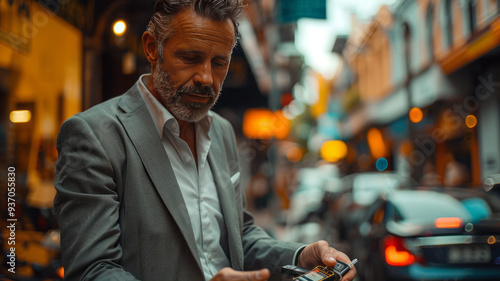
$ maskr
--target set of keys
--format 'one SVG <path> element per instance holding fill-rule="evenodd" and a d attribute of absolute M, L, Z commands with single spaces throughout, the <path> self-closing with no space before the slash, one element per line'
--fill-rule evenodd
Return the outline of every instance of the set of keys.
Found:
<path fill-rule="evenodd" d="M 293 280 L 302 281 L 340 281 L 345 274 L 350 270 L 352 266 L 359 261 L 355 259 L 349 264 L 341 261 L 337 261 L 337 264 L 333 267 L 322 266 L 318 266 L 311 270 L 303 268 L 296 266 L 289 265 L 282 267 L 282 273 L 293 277 Z"/>

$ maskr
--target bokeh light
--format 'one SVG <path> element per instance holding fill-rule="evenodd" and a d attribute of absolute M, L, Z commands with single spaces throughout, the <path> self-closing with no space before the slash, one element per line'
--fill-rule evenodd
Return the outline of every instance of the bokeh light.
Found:
<path fill-rule="evenodd" d="M 386 170 L 388 167 L 388 161 L 387 159 L 382 157 L 382 158 L 377 159 L 376 162 L 376 166 L 377 170 L 382 171 Z"/>
<path fill-rule="evenodd" d="M 271 116 L 269 127 L 273 133 L 274 137 L 278 139 L 286 139 L 288 136 L 290 132 L 291 124 L 290 120 L 286 118 L 283 114 L 282 110 L 278 110 L 274 112 L 273 116 Z"/>
<path fill-rule="evenodd" d="M 387 155 L 387 151 L 384 139 L 382 133 L 379 129 L 375 128 L 372 128 L 368 131 L 367 136 L 367 141 L 372 155 L 375 159 L 388 156 Z"/>
<path fill-rule="evenodd" d="M 31 112 L 28 110 L 15 110 L 10 113 L 9 117 L 12 123 L 26 123 L 30 121 L 32 116 Z"/>
<path fill-rule="evenodd" d="M 244 113 L 242 131 L 247 138 L 254 139 L 269 139 L 273 138 L 282 139 L 286 139 L 290 132 L 291 123 L 289 119 L 285 118 L 282 111 L 278 110 L 274 112 L 268 109 L 262 108 L 252 108 L 254 109 L 249 109 Z"/>
<path fill-rule="evenodd" d="M 497 240 L 496 239 L 494 236 L 490 236 L 490 238 L 489 236 L 487 240 L 488 244 L 489 244 L 491 245 L 496 243 Z"/>
<path fill-rule="evenodd" d="M 473 115 L 468 115 L 465 120 L 466 126 L 469 128 L 474 128 L 477 124 L 477 118 Z"/>
<path fill-rule="evenodd" d="M 119 37 L 124 35 L 127 29 L 127 25 L 125 21 L 123 20 L 118 20 L 114 22 L 113 27 L 113 31 L 116 36 L 120 36 Z"/>
<path fill-rule="evenodd" d="M 423 113 L 421 109 L 417 107 L 413 107 L 409 112 L 409 118 L 411 122 L 415 123 L 419 123 L 423 118 Z"/>
<path fill-rule="evenodd" d="M 243 125 L 242 130 L 244 134 L 247 138 L 254 139 L 271 139 L 273 135 L 272 131 L 270 127 L 270 121 L 273 116 L 272 112 L 268 109 L 248 109 L 245 113 L 243 119 Z"/>
<path fill-rule="evenodd" d="M 321 148 L 320 153 L 322 158 L 327 161 L 331 162 L 335 162 L 340 160 L 344 158 L 347 154 L 348 150 L 347 146 L 343 141 L 337 140 L 331 140 L 333 141 L 328 141 L 324 142 Z"/>

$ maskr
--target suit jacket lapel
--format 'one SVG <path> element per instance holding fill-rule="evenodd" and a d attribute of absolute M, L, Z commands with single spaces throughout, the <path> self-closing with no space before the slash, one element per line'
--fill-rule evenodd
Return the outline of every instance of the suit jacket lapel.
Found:
<path fill-rule="evenodd" d="M 225 153 L 221 146 L 222 142 L 220 131 L 216 132 L 217 125 L 215 123 L 209 133 L 212 142 L 208 158 L 218 193 L 219 199 L 227 230 L 231 265 L 234 270 L 244 270 L 243 259 L 243 251 L 242 247 L 237 245 L 242 245 L 239 218 L 235 192 L 232 185 L 230 171 L 227 165 L 226 157 L 224 157 Z"/>
<path fill-rule="evenodd" d="M 179 227 L 186 240 L 190 250 L 201 269 L 201 265 L 193 232 L 188 212 L 168 157 L 161 142 L 148 109 L 138 91 L 136 85 L 121 98 L 120 106 L 125 112 L 118 117 L 127 132 L 141 159 L 147 172 L 164 203 Z"/>

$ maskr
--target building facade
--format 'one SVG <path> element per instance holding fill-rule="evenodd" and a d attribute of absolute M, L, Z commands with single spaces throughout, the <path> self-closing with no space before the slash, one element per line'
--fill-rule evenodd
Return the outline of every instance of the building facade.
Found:
<path fill-rule="evenodd" d="M 342 54 L 345 63 L 332 91 L 330 102 L 342 105 L 343 115 L 340 119 L 342 136 L 358 154 L 351 164 L 356 169 L 374 169 L 376 160 L 381 157 L 388 159 L 390 168 L 414 180 L 417 184 L 426 182 L 431 172 L 439 184 L 480 186 L 489 176 L 500 172 L 500 133 L 499 117 L 500 71 L 498 62 L 500 58 L 500 1 L 407 0 L 398 2 L 392 7 L 383 6 L 370 23 L 358 26 L 349 37 Z M 382 137 L 377 146 L 373 132 L 378 132 Z M 369 156 L 369 163 L 358 163 L 360 159 L 367 159 L 360 155 Z M 420 112 L 422 117 L 412 121 L 414 112 Z"/>

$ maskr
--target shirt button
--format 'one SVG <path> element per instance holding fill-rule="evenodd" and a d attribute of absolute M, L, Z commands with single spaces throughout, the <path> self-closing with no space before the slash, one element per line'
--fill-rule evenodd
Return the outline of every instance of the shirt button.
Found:
<path fill-rule="evenodd" d="M 192 159 L 191 157 L 186 157 L 185 161 L 189 163 L 193 160 Z"/>
<path fill-rule="evenodd" d="M 212 255 L 208 254 L 210 255 L 207 256 L 208 260 L 212 260 L 213 259 Z"/>
<path fill-rule="evenodd" d="M 204 197 L 202 195 L 200 198 L 201 203 L 202 202 L 204 201 Z"/>

